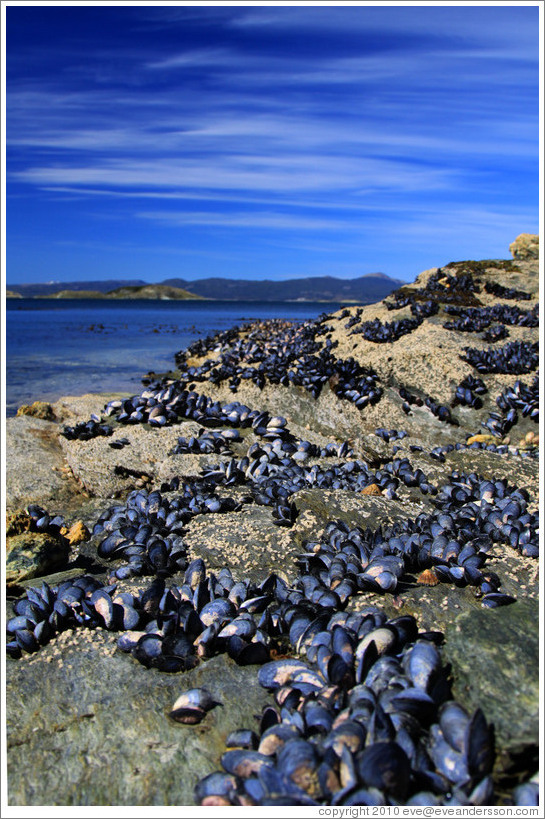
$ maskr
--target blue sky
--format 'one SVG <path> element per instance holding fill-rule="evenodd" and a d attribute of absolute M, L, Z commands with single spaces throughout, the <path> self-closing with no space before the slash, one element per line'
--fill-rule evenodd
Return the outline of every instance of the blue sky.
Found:
<path fill-rule="evenodd" d="M 520 232 L 538 232 L 538 7 L 520 5 L 442 6 L 316 6 L 304 3 L 290 7 L 242 5 L 238 6 L 7 6 L 7 283 L 138 277 L 153 282 L 176 276 L 191 280 L 208 276 L 281 279 L 300 276 L 331 275 L 350 278 L 378 271 L 410 281 L 423 269 L 461 259 L 507 258 L 509 244 Z"/>

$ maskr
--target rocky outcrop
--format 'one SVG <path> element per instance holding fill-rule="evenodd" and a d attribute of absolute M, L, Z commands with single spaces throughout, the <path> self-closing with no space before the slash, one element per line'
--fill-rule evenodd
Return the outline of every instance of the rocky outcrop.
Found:
<path fill-rule="evenodd" d="M 521 233 L 509 247 L 514 259 L 539 259 L 539 236 L 535 234 Z"/>
<path fill-rule="evenodd" d="M 21 405 L 17 411 L 17 416 L 28 415 L 48 421 L 55 421 L 56 417 L 54 411 L 49 403 L 41 401 L 36 401 L 29 405 Z"/>
<path fill-rule="evenodd" d="M 316 398 L 293 378 L 287 385 L 258 371 L 260 360 L 241 360 L 238 384 L 215 375 L 228 360 L 198 372 L 201 365 L 235 349 L 235 338 L 192 351 L 187 387 L 222 405 L 235 401 L 284 419 L 291 436 L 312 446 L 298 454 L 308 479 L 289 496 L 294 517 L 280 526 L 276 507 L 258 501 L 251 481 L 224 481 L 216 484 L 218 503 L 184 519 L 183 534 L 188 560 L 202 558 L 213 574 L 229 565 L 235 578 L 259 582 L 272 571 L 293 585 L 332 519 L 364 531 L 383 532 L 438 513 L 442 489 L 457 475 L 505 482 L 523 492 L 531 513 L 538 507 L 537 422 L 521 404 L 509 423 L 498 396 L 531 389 L 535 373 L 478 372 L 464 357 L 467 349 L 501 349 L 506 341 L 484 341 L 482 334 L 443 326 L 465 316 L 445 309 L 495 308 L 494 316 L 523 317 L 523 324 L 505 324 L 510 339 L 531 348 L 539 333 L 532 318 L 539 291 L 537 262 L 528 260 L 463 262 L 427 271 L 383 302 L 363 308 L 351 307 L 323 319 L 315 337 L 317 360 L 333 350 L 336 358 L 372 370 L 381 395 L 361 409 L 348 397 L 340 398 L 338 372 L 322 382 Z M 217 769 L 228 733 L 236 728 L 258 728 L 261 708 L 273 700 L 257 682 L 257 666 L 238 666 L 232 658 L 220 653 L 189 671 L 166 675 L 119 651 L 114 631 L 81 628 L 61 633 L 36 652 L 7 662 L 9 803 L 13 805 L 192 805 L 196 780 Z M 124 504 L 131 489 L 158 490 L 171 502 L 178 494 L 172 479 L 189 488 L 230 460 L 239 461 L 259 447 L 265 456 L 267 439 L 252 426 L 240 426 L 224 451 L 198 450 L 198 441 L 222 425 L 205 425 L 192 416 L 158 422 L 158 401 L 152 397 L 155 423 L 124 422 L 114 413 L 107 415 L 104 395 L 64 399 L 52 406 L 57 422 L 26 416 L 8 420 L 7 509 L 12 512 L 35 502 L 64 517 L 66 530 L 74 532 L 64 574 L 45 577 L 51 586 L 88 571 L 103 583 L 125 561 L 108 559 L 96 553 L 105 533 L 92 532 L 99 517 Z M 405 574 L 392 594 L 363 587 L 350 598 L 347 610 L 360 611 L 370 605 L 380 607 L 388 617 L 413 614 L 421 632 L 444 632 L 443 661 L 450 664 L 454 697 L 471 712 L 479 706 L 495 728 L 497 752 L 494 773 L 495 800 L 508 803 L 511 786 L 536 773 L 538 737 L 538 563 L 499 536 L 486 554 L 486 570 L 500 578 L 502 591 L 517 601 L 499 609 L 484 608 L 475 586 L 440 582 L 432 569 Z M 196 726 L 177 725 L 166 716 L 181 690 L 204 685 L 220 703 Z M 373 341 L 369 336 L 392 323 L 412 319 L 431 301 L 438 306 L 394 341 Z M 95 412 L 112 434 L 91 434 L 87 440 L 62 434 L 66 424 L 76 431 Z M 273 327 L 242 330 L 240 337 L 264 349 L 274 342 Z M 135 576 L 118 580 L 118 590 L 135 594 L 149 585 L 150 578 Z M 389 481 L 404 460 L 426 481 Z M 480 378 L 486 391 L 473 392 L 473 401 L 457 390 L 469 378 Z M 369 477 L 357 486 L 348 480 L 362 463 Z M 15 537 L 26 538 L 24 517 L 13 517 Z M 495 305 L 514 306 L 521 312 L 502 313 Z M 256 369 L 255 378 L 240 377 L 244 367 Z M 183 570 L 166 582 L 182 585 Z M 348 476 L 346 484 L 335 486 L 335 475 Z"/>

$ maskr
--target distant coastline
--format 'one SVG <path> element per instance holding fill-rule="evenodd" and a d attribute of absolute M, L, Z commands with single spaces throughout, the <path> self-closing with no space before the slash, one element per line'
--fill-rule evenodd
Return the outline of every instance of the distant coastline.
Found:
<path fill-rule="evenodd" d="M 203 279 L 191 282 L 181 279 L 170 279 L 153 285 L 139 280 L 125 281 L 115 280 L 101 281 L 57 282 L 29 284 L 7 284 L 6 298 L 72 299 L 145 299 L 179 301 L 184 300 L 208 300 L 234 302 L 242 301 L 303 303 L 316 302 L 356 303 L 365 304 L 373 303 L 384 298 L 405 282 L 377 272 L 354 279 L 342 279 L 330 276 L 298 278 L 281 281 L 263 280 L 242 280 L 218 278 Z"/>
<path fill-rule="evenodd" d="M 52 295 L 22 296 L 17 293 L 6 293 L 6 299 L 20 300 L 47 301 L 61 300 L 66 301 L 96 301 L 102 303 L 106 301 L 122 300 L 177 301 L 192 301 L 205 302 L 212 301 L 238 304 L 242 301 L 244 302 L 260 304 L 264 302 L 292 304 L 329 304 L 334 303 L 346 305 L 366 305 L 374 303 L 374 299 L 344 299 L 314 298 L 278 299 L 250 299 L 220 298 L 212 299 L 205 297 L 178 298 L 166 296 L 112 296 L 108 294 L 73 291 L 69 292 L 65 291 L 58 294 Z"/>

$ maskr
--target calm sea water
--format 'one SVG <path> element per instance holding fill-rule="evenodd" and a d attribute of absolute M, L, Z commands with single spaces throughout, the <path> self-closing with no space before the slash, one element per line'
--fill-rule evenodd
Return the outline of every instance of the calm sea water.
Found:
<path fill-rule="evenodd" d="M 53 401 L 65 395 L 77 395 L 89 392 L 141 391 L 141 377 L 151 371 L 164 372 L 174 367 L 174 354 L 196 340 L 254 319 L 278 318 L 302 321 L 339 309 L 338 303 L 205 302 L 141 301 L 63 300 L 55 301 L 36 299 L 7 299 L 6 314 L 6 413 L 13 416 L 20 405 L 38 400 Z"/>

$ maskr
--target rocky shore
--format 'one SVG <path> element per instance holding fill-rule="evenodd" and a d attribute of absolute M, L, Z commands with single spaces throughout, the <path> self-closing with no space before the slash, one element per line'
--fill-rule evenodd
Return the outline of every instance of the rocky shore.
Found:
<path fill-rule="evenodd" d="M 378 304 L 344 309 L 296 327 L 283 322 L 256 323 L 198 343 L 176 355 L 177 373 L 133 395 L 67 397 L 51 405 L 37 403 L 6 423 L 6 477 L 8 616 L 23 619 L 8 625 L 7 738 L 9 805 L 20 805 L 483 805 L 536 804 L 539 731 L 538 475 L 539 469 L 538 307 L 539 277 L 536 242 L 525 239 L 510 247 L 514 259 L 460 262 L 426 271 Z M 168 715 L 182 691 L 205 687 L 218 703 L 198 724 L 179 724 Z M 294 659 L 308 666 L 304 679 L 284 665 Z M 241 758 L 226 755 L 226 740 L 240 750 Z M 356 724 L 350 739 L 341 731 Z M 219 634 L 231 622 L 230 637 Z"/>

